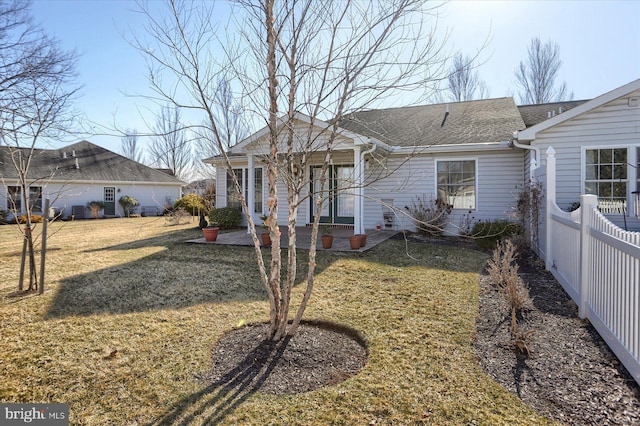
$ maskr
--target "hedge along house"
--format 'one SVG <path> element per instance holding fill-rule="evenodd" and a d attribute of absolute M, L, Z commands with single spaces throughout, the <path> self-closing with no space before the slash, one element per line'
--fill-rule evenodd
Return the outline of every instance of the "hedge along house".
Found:
<path fill-rule="evenodd" d="M 556 198 L 559 207 L 567 209 L 579 202 L 581 194 L 593 194 L 598 196 L 599 210 L 614 223 L 629 230 L 640 230 L 640 143 L 640 78 L 586 102 L 582 102 L 567 112 L 560 106 L 550 111 L 547 119 L 514 134 L 514 145 L 526 148 L 525 160 L 528 165 L 532 159 L 543 168 L 546 164 L 545 151 L 551 146 L 555 151 L 557 175 Z M 523 111 L 523 116 L 534 111 Z M 530 177 L 528 167 L 525 177 Z"/>
<path fill-rule="evenodd" d="M 487 100 L 365 111 L 352 114 L 338 123 L 338 135 L 333 145 L 332 161 L 328 166 L 328 183 L 321 189 L 316 175 L 324 160 L 326 139 L 331 123 L 314 121 L 302 114 L 297 114 L 292 127 L 302 141 L 312 134 L 314 152 L 304 170 L 296 170 L 308 183 L 297 219 L 299 225 L 312 224 L 317 194 L 322 194 L 325 200 L 321 214 L 321 222 L 353 227 L 355 234 L 372 228 L 413 229 L 414 225 L 405 207 L 420 198 L 430 203 L 440 196 L 454 207 L 448 219 L 447 232 L 457 234 L 468 221 L 512 218 L 517 194 L 524 183 L 524 151 L 510 143 L 513 131 L 526 128 L 523 119 L 512 97 Z M 263 128 L 228 151 L 234 173 L 237 177 L 254 220 L 266 212 L 267 191 L 263 159 L 268 150 L 268 128 Z M 204 160 L 217 167 L 216 207 L 240 207 L 240 202 L 221 156 Z M 280 218 L 287 218 L 286 187 L 282 179 L 278 186 Z M 280 126 L 280 141 L 284 146 L 285 126 Z"/>
<path fill-rule="evenodd" d="M 105 205 L 102 215 L 106 217 L 115 217 L 124 216 L 124 212 L 118 201 L 120 197 L 126 195 L 134 197 L 140 204 L 140 211 L 148 215 L 161 215 L 165 205 L 174 203 L 181 195 L 181 189 L 183 182 L 168 174 L 144 165 L 86 141 L 82 141 L 59 149 L 36 149 L 33 153 L 27 179 L 29 188 L 28 201 L 32 206 L 32 214 L 42 214 L 45 199 L 49 197 L 51 208 L 62 217 L 87 217 L 86 204 L 92 201 L 101 201 Z M 0 209 L 11 212 L 16 211 L 21 213 L 25 211 L 17 173 L 11 158 L 12 153 L 17 154 L 16 149 L 3 146 L 0 151 Z M 28 151 L 22 155 L 28 155 Z"/>

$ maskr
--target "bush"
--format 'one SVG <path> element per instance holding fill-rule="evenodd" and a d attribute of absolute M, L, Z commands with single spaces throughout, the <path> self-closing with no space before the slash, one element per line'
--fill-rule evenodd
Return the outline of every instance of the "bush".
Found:
<path fill-rule="evenodd" d="M 404 206 L 414 223 L 418 234 L 424 236 L 433 236 L 442 234 L 447 221 L 447 217 L 451 213 L 453 206 L 440 199 L 430 200 L 424 197 L 416 197 L 416 200 L 412 202 L 411 206 Z"/>
<path fill-rule="evenodd" d="M 527 328 L 522 326 L 523 318 L 522 311 L 531 307 L 532 303 L 528 289 L 518 274 L 518 266 L 516 262 L 517 254 L 517 250 L 510 240 L 506 240 L 499 242 L 493 252 L 493 256 L 487 263 L 487 272 L 500 291 L 504 296 L 508 309 L 511 315 L 511 324 L 510 329 L 515 347 L 522 353 L 529 355 L 530 351 L 529 345 L 532 341 L 533 330 Z"/>
<path fill-rule="evenodd" d="M 7 211 L 0 209 L 0 224 L 4 224 L 6 223 Z"/>
<path fill-rule="evenodd" d="M 134 209 L 138 206 L 139 206 L 139 202 L 133 197 L 131 196 L 125 195 L 121 197 L 120 196 L 119 203 L 123 209 L 125 216 L 128 217 L 132 214 Z"/>
<path fill-rule="evenodd" d="M 44 219 L 43 216 L 39 215 L 32 214 L 30 217 L 31 219 L 31 223 L 42 223 Z M 27 219 L 26 215 L 19 215 L 17 218 L 17 222 L 21 224 L 25 224 L 27 223 Z"/>
<path fill-rule="evenodd" d="M 99 215 L 99 212 L 104 209 L 104 203 L 101 201 L 94 200 L 87 203 L 87 207 L 91 212 L 92 216 L 97 219 Z"/>
<path fill-rule="evenodd" d="M 191 216 L 185 209 L 181 208 L 176 208 L 171 211 L 165 215 L 166 221 L 171 225 L 180 225 L 183 220 L 188 220 Z"/>
<path fill-rule="evenodd" d="M 206 215 L 211 211 L 211 203 L 202 196 L 195 194 L 187 194 L 181 198 L 176 201 L 174 205 L 175 208 L 181 208 L 187 211 L 193 216 L 203 213 Z"/>
<path fill-rule="evenodd" d="M 506 220 L 487 220 L 485 221 L 477 221 L 473 227 L 472 236 L 479 247 L 486 250 L 495 248 L 498 241 L 505 237 L 521 234 L 523 231 L 522 225 Z"/>
<path fill-rule="evenodd" d="M 210 212 L 209 217 L 209 221 L 210 225 L 217 224 L 220 228 L 225 229 L 230 229 L 239 227 L 242 220 L 242 215 L 240 211 L 234 208 L 230 207 L 225 207 L 221 208 L 215 208 Z"/>

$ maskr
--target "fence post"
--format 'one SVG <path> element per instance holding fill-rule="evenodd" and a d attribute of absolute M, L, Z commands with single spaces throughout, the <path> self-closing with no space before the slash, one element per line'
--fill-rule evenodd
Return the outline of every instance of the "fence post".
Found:
<path fill-rule="evenodd" d="M 553 226 L 552 215 L 556 197 L 556 165 L 555 150 L 550 146 L 546 151 L 546 212 L 545 216 L 546 226 L 545 253 L 545 268 L 550 271 L 553 267 L 552 238 Z"/>
<path fill-rule="evenodd" d="M 579 288 L 578 315 L 582 319 L 587 318 L 587 306 L 591 289 L 591 278 L 589 274 L 590 258 L 590 237 L 591 215 L 593 209 L 598 205 L 597 196 L 593 195 L 581 195 L 581 212 L 580 241 L 581 243 L 579 260 L 580 264 L 580 283 Z"/>

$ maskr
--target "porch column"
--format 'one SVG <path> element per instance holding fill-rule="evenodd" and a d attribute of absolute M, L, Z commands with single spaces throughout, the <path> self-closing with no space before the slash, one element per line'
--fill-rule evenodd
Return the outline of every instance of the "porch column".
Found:
<path fill-rule="evenodd" d="M 248 166 L 246 182 L 245 184 L 247 189 L 247 199 L 248 215 L 251 215 L 252 217 L 255 210 L 255 174 L 254 155 L 248 155 Z M 250 233 L 250 227 L 248 219 L 247 222 L 247 233 Z"/>
<path fill-rule="evenodd" d="M 354 234 L 359 234 L 364 233 L 362 215 L 362 203 L 361 203 L 363 191 L 363 178 L 362 180 L 363 171 L 361 151 L 359 146 L 354 146 L 354 187 L 353 191 L 354 197 Z"/>

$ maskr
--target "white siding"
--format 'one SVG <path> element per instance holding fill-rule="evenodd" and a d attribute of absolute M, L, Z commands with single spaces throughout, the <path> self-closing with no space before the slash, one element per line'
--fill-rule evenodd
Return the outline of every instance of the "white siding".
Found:
<path fill-rule="evenodd" d="M 417 196 L 425 196 L 428 200 L 436 197 L 435 160 L 476 159 L 477 189 L 476 209 L 469 213 L 467 209 L 454 210 L 449 217 L 450 224 L 446 230 L 450 233 L 457 234 L 464 215 L 472 215 L 475 221 L 482 220 L 511 218 L 514 211 L 516 197 L 523 184 L 523 153 L 519 150 L 507 150 L 503 151 L 475 152 L 435 155 L 422 155 L 407 159 L 392 157 L 386 165 L 386 172 L 379 167 L 369 172 L 371 181 L 365 189 L 365 228 L 370 229 L 383 222 L 382 216 L 384 208 L 381 200 L 393 200 L 393 206 L 398 212 L 395 219 L 396 229 L 415 229 L 410 219 L 405 215 L 406 209 Z"/>
<path fill-rule="evenodd" d="M 161 213 L 166 203 L 173 204 L 181 195 L 181 186 L 122 183 L 98 182 L 89 184 L 75 183 L 70 184 L 50 183 L 43 187 L 43 208 L 45 198 L 50 198 L 50 207 L 63 211 L 62 217 L 66 218 L 72 214 L 72 206 L 80 205 L 85 206 L 91 201 L 103 201 L 105 187 L 116 187 L 116 216 L 124 216 L 123 210 L 118 202 L 119 198 L 125 195 L 132 196 L 143 206 L 156 206 Z M 7 201 L 3 198 L 1 208 L 5 208 Z"/>
<path fill-rule="evenodd" d="M 640 91 L 637 91 L 541 132 L 536 135 L 536 140 L 532 142 L 532 146 L 539 147 L 544 165 L 544 153 L 549 146 L 553 146 L 556 152 L 557 164 L 557 202 L 560 207 L 564 208 L 575 202 L 579 201 L 583 186 L 582 179 L 582 149 L 588 147 L 640 147 L 640 107 L 630 107 L 628 101 L 629 97 L 640 97 Z M 634 190 L 633 179 L 629 179 L 630 191 Z"/>

